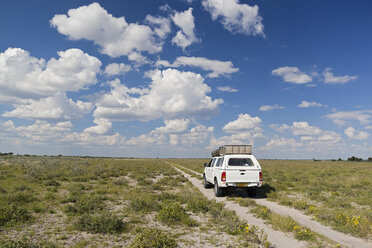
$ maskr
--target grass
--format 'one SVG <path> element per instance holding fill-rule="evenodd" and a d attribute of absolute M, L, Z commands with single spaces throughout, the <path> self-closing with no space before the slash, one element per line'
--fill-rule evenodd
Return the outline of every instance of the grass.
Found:
<path fill-rule="evenodd" d="M 178 247 L 178 245 L 174 238 L 173 238 L 169 235 L 158 229 L 147 229 L 137 235 L 130 245 L 129 248 L 152 248 L 156 247 L 169 248 L 174 248 Z"/>
<path fill-rule="evenodd" d="M 80 231 L 85 231 L 95 233 L 118 233 L 122 232 L 124 228 L 124 224 L 122 220 L 118 215 L 111 213 L 107 211 L 103 211 L 101 212 L 97 212 L 92 214 L 86 213 L 80 216 L 73 226 Z"/>
<path fill-rule="evenodd" d="M 372 236 L 372 192 L 372 163 L 368 163 L 340 161 L 281 161 L 265 160 L 260 162 L 263 169 L 264 181 L 275 189 L 268 194 L 268 199 L 300 210 L 307 214 L 311 215 L 318 221 L 331 226 L 335 229 L 342 232 L 349 233 L 355 236 L 367 238 Z"/>
<path fill-rule="evenodd" d="M 157 218 L 163 223 L 169 226 L 182 225 L 192 227 L 197 225 L 196 221 L 191 218 L 190 217 L 187 213 L 185 209 L 178 203 L 168 203 L 166 201 L 158 213 Z"/>
<path fill-rule="evenodd" d="M 64 157 L 10 156 L 0 158 L 0 247 L 166 247 L 181 247 L 193 245 L 198 246 L 218 244 L 225 244 L 230 247 L 241 246 L 259 247 L 270 246 L 259 229 L 247 235 L 239 234 L 239 224 L 247 224 L 240 221 L 234 212 L 225 210 L 222 204 L 207 199 L 190 184 L 188 180 L 163 160 L 155 159 L 124 159 L 102 158 Z"/>
<path fill-rule="evenodd" d="M 372 238 L 372 163 L 368 162 L 332 161 L 292 160 L 259 160 L 263 171 L 263 181 L 264 183 L 259 192 L 259 197 L 263 197 L 269 200 L 298 209 L 311 216 L 316 220 L 337 230 L 357 237 L 368 238 Z M 172 163 L 176 163 L 201 174 L 204 170 L 204 163 L 209 162 L 209 159 L 173 159 L 168 161 Z"/>

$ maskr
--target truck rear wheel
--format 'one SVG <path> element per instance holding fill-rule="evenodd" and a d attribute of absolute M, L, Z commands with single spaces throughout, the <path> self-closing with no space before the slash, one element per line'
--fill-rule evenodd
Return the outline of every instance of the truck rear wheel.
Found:
<path fill-rule="evenodd" d="M 211 185 L 206 179 L 205 173 L 203 176 L 203 180 L 204 188 L 206 189 L 211 187 Z"/>
<path fill-rule="evenodd" d="M 249 187 L 247 190 L 248 196 L 254 198 L 252 197 L 256 197 L 257 195 L 258 190 L 257 189 L 256 187 Z"/>
<path fill-rule="evenodd" d="M 214 192 L 216 197 L 222 197 L 223 195 L 223 190 L 222 188 L 218 186 L 217 179 L 215 179 L 214 182 Z"/>

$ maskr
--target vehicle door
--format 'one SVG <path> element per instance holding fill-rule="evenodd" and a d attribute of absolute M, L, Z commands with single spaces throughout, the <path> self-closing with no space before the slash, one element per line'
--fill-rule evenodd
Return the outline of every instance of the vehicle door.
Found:
<path fill-rule="evenodd" d="M 213 158 L 209 163 L 205 170 L 205 174 L 207 181 L 213 183 L 213 166 L 216 161 L 216 158 Z"/>
<path fill-rule="evenodd" d="M 223 158 L 224 157 L 219 157 L 221 158 L 217 158 L 214 164 L 213 169 L 212 181 L 213 183 L 215 176 L 219 182 L 220 181 L 221 173 Z"/>
<path fill-rule="evenodd" d="M 207 182 L 210 177 L 211 172 L 211 168 L 213 160 L 214 159 L 211 159 L 205 168 L 204 171 L 205 176 L 207 180 Z"/>

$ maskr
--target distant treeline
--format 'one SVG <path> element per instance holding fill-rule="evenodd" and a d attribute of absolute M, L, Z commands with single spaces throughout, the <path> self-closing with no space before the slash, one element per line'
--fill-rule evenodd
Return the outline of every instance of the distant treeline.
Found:
<path fill-rule="evenodd" d="M 347 158 L 347 161 L 352 161 L 361 162 L 363 161 L 372 162 L 372 157 L 369 157 L 369 158 L 365 160 L 361 158 L 354 156 L 350 156 L 352 157 Z M 340 158 L 338 160 L 334 159 L 331 159 L 331 161 L 344 161 Z M 321 160 L 312 159 L 315 161 L 319 161 Z"/>
<path fill-rule="evenodd" d="M 346 160 L 351 161 L 365 161 L 363 159 L 358 157 L 353 156 L 351 157 L 350 157 Z M 372 162 L 372 157 L 369 157 L 366 161 Z"/>
<path fill-rule="evenodd" d="M 1 153 L 0 151 L 0 156 L 12 156 L 13 154 L 13 152 L 5 153 Z"/>

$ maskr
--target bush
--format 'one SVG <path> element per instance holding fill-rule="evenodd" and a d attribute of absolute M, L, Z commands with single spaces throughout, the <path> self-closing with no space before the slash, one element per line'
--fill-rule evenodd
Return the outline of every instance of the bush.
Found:
<path fill-rule="evenodd" d="M 0 207 L 0 226 L 3 226 L 9 223 L 18 222 L 24 222 L 30 219 L 31 217 L 26 209 L 23 208 L 15 204 L 11 203 L 11 204 Z"/>
<path fill-rule="evenodd" d="M 209 200 L 208 200 L 204 197 L 198 195 L 196 196 L 190 197 L 187 203 L 187 208 L 190 210 L 195 213 L 205 213 L 209 211 L 209 207 L 210 205 Z"/>
<path fill-rule="evenodd" d="M 159 212 L 157 216 L 160 221 L 170 226 L 178 224 L 183 224 L 189 226 L 195 226 L 196 222 L 189 217 L 185 210 L 177 203 L 171 203 L 169 204 L 165 203 Z"/>
<path fill-rule="evenodd" d="M 145 212 L 145 213 L 159 210 L 160 207 L 157 201 L 150 195 L 146 195 L 148 196 L 144 196 L 134 197 L 135 198 L 131 199 L 130 204 L 131 209 L 132 209 L 137 212 Z"/>
<path fill-rule="evenodd" d="M 137 235 L 130 245 L 129 248 L 173 248 L 178 247 L 178 246 L 175 240 L 170 236 L 157 229 L 147 229 L 141 233 Z"/>
<path fill-rule="evenodd" d="M 46 241 L 32 241 L 25 237 L 22 237 L 22 238 L 15 240 L 10 240 L 0 241 L 1 243 L 1 247 L 4 248 L 55 248 L 59 247 L 50 242 Z"/>
<path fill-rule="evenodd" d="M 87 213 L 91 213 L 98 210 L 102 210 L 104 207 L 104 203 L 102 197 L 95 195 L 81 195 L 76 198 L 76 201 L 74 205 L 68 205 L 64 210 L 68 213 L 78 213 L 82 214 Z"/>
<path fill-rule="evenodd" d="M 300 210 L 304 210 L 308 208 L 309 208 L 310 205 L 305 201 L 298 201 L 296 202 L 295 202 L 293 206 L 295 206 L 293 207 Z"/>
<path fill-rule="evenodd" d="M 270 208 L 269 210 L 268 208 L 264 206 L 258 205 L 257 207 L 251 210 L 251 212 L 256 214 L 257 217 L 264 219 L 269 219 L 269 218 L 271 214 Z"/>
<path fill-rule="evenodd" d="M 227 233 L 232 235 L 236 235 L 241 225 L 242 225 L 246 224 L 238 218 L 234 211 L 229 210 L 225 209 L 223 204 L 214 202 L 211 202 L 211 204 L 209 212 L 212 216 L 212 220 L 216 223 L 220 225 L 221 225 L 221 229 L 225 231 Z"/>
<path fill-rule="evenodd" d="M 351 161 L 356 161 L 359 162 L 364 160 L 362 158 L 358 158 L 358 157 L 353 156 L 351 157 L 350 157 L 346 160 Z"/>
<path fill-rule="evenodd" d="M 30 188 L 22 186 L 15 188 L 9 192 L 5 196 L 6 201 L 9 203 L 28 203 L 36 200 L 36 199 L 33 194 L 33 193 Z"/>
<path fill-rule="evenodd" d="M 124 226 L 122 219 L 118 216 L 114 214 L 107 211 L 103 211 L 93 214 L 84 214 L 78 218 L 78 219 L 74 226 L 77 230 L 90 232 L 93 233 L 119 233 L 123 230 Z"/>
<path fill-rule="evenodd" d="M 46 186 L 60 186 L 61 185 L 58 181 L 54 180 L 50 180 L 46 182 L 43 184 Z"/>

